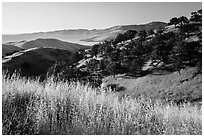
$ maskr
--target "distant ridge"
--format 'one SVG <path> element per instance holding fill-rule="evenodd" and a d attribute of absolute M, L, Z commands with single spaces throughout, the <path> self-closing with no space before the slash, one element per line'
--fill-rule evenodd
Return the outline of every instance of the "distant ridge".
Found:
<path fill-rule="evenodd" d="M 44 39 L 40 38 L 35 40 L 29 41 L 25 43 L 20 46 L 21 48 L 26 49 L 38 47 L 56 48 L 59 49 L 67 50 L 73 52 L 78 51 L 80 49 L 85 49 L 90 48 L 90 47 L 78 44 L 62 41 L 61 41 L 57 39 Z"/>
<path fill-rule="evenodd" d="M 61 41 L 57 39 L 49 38 L 51 39 L 47 39 L 37 38 L 39 39 L 29 41 L 25 41 L 20 43 L 19 42 L 15 43 L 16 42 L 11 42 L 7 43 L 8 47 L 7 45 L 8 48 L 12 46 L 17 48 L 16 51 L 19 47 L 19 49 L 27 49 L 39 47 L 49 48 L 53 48 L 58 49 L 67 50 L 71 52 L 75 52 L 79 50 L 80 49 L 85 49 L 90 48 L 90 46 L 86 46 L 78 44 L 62 41 Z M 4 47 L 3 50 L 2 48 L 3 52 L 5 52 L 7 51 L 4 51 Z"/>
<path fill-rule="evenodd" d="M 163 27 L 167 26 L 167 23 L 161 22 L 150 22 L 150 23 L 138 25 L 125 25 L 120 27 L 121 30 L 135 30 L 139 31 L 144 30 L 148 31 L 152 29 L 155 30 L 160 28 Z"/>
<path fill-rule="evenodd" d="M 123 33 L 130 29 L 139 31 L 141 30 L 145 30 L 147 31 L 151 29 L 155 30 L 156 29 L 167 26 L 167 23 L 157 21 L 159 22 L 151 22 L 146 24 L 134 25 L 119 25 L 111 27 L 104 29 L 94 29 L 90 30 L 86 29 L 76 29 L 60 30 L 44 32 L 27 33 L 23 34 L 7 35 L 2 35 L 2 42 L 4 43 L 11 42 L 15 42 L 24 40 L 28 41 L 37 39 L 41 38 L 44 39 L 48 39 L 52 38 L 73 43 L 76 43 L 84 45 L 89 45 L 89 46 L 99 42 L 102 42 L 106 40 L 109 40 L 116 37 L 119 33 Z"/>

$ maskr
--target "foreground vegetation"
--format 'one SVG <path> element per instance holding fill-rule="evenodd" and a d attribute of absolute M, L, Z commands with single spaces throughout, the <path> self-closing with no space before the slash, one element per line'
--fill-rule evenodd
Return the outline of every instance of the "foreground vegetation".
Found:
<path fill-rule="evenodd" d="M 102 135 L 111 134 L 146 134 L 186 134 L 190 135 L 193 134 L 202 134 L 202 112 L 201 108 L 187 104 L 182 104 L 178 106 L 173 103 L 169 102 L 164 103 L 162 100 L 151 100 L 150 98 L 142 96 L 136 99 L 125 96 L 123 98 L 119 98 L 116 94 L 107 89 L 96 88 L 94 89 L 86 85 L 75 82 L 60 82 L 62 81 L 54 82 L 51 78 L 42 84 L 37 80 L 25 79 L 14 74 L 10 79 L 3 75 L 2 86 L 2 134 L 81 134 L 104 134 Z"/>

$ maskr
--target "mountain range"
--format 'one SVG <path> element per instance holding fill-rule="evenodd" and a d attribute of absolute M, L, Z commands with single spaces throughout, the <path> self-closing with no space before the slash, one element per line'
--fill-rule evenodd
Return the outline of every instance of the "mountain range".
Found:
<path fill-rule="evenodd" d="M 89 45 L 89 46 L 94 44 L 115 38 L 119 33 L 123 33 L 127 31 L 128 30 L 134 30 L 138 31 L 145 30 L 147 31 L 152 29 L 153 30 L 160 29 L 158 28 L 164 27 L 168 24 L 164 22 L 150 22 L 150 23 L 138 25 L 124 25 L 114 26 L 109 28 L 103 29 L 95 29 L 91 30 L 85 29 L 75 29 L 61 30 L 44 32 L 30 33 L 19 34 L 7 35 L 2 35 L 2 41 L 3 43 L 14 42 L 25 41 L 29 41 L 41 38 L 44 39 L 57 39 L 68 42 L 81 44 L 85 45 Z"/>
<path fill-rule="evenodd" d="M 7 55 L 9 55 L 15 52 L 17 52 L 21 50 L 33 48 L 40 47 L 53 48 L 58 49 L 67 50 L 71 52 L 75 52 L 79 50 L 80 49 L 86 49 L 90 48 L 90 46 L 86 46 L 74 43 L 67 42 L 58 40 L 59 39 L 45 39 L 39 38 L 39 39 L 28 41 L 13 42 L 9 42 L 5 44 L 2 45 L 2 55 L 3 57 Z"/>

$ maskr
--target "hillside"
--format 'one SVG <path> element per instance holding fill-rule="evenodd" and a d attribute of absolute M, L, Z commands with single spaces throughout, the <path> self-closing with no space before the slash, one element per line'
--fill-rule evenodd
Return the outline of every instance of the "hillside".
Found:
<path fill-rule="evenodd" d="M 165 26 L 168 24 L 161 22 L 152 22 L 154 23 L 149 23 L 141 25 L 128 25 L 114 26 L 109 28 L 103 29 L 95 29 L 91 30 L 83 29 L 79 29 L 73 30 L 75 29 L 66 30 L 62 30 L 46 32 L 32 33 L 25 34 L 7 35 L 2 35 L 2 39 L 3 43 L 5 43 L 15 41 L 20 41 L 24 40 L 28 41 L 40 38 L 46 39 L 55 38 L 53 39 L 58 39 L 64 41 L 81 44 L 86 45 L 91 45 L 95 44 L 99 42 L 102 42 L 106 40 L 109 40 L 116 37 L 118 35 L 117 34 L 126 32 L 127 30 L 131 29 L 139 31 L 145 29 L 143 30 L 157 29 Z"/>
<path fill-rule="evenodd" d="M 78 44 L 62 41 L 61 41 L 57 39 L 44 39 L 40 38 L 38 39 L 37 39 L 29 41 L 25 41 L 20 43 L 18 42 L 8 42 L 7 45 L 10 44 L 12 47 L 12 45 L 18 47 L 22 49 L 27 49 L 39 47 L 55 48 L 58 49 L 67 50 L 73 52 L 75 52 L 79 50 L 80 49 L 85 49 L 90 48 L 90 46 L 86 46 Z"/>
<path fill-rule="evenodd" d="M 132 97 L 137 97 L 142 94 L 148 95 L 154 98 L 158 98 L 168 100 L 173 100 L 178 103 L 184 101 L 197 102 L 201 102 L 202 98 L 202 25 L 200 11 L 195 16 L 199 19 L 194 20 L 194 13 L 190 19 L 183 17 L 177 18 L 175 22 L 170 21 L 169 25 L 162 28 L 148 31 L 142 30 L 141 31 L 129 30 L 124 33 L 120 34 L 115 38 L 107 41 L 96 44 L 90 50 L 86 50 L 84 54 L 84 58 L 74 65 L 72 72 L 79 74 L 78 80 L 87 81 L 91 82 L 95 85 L 105 87 L 105 88 L 109 87 L 117 91 L 119 96 L 128 95 Z M 64 66 L 58 66 L 62 68 L 59 76 L 63 79 L 69 80 L 70 76 L 70 69 Z M 129 26 L 129 29 L 133 28 L 138 26 Z M 117 27 L 118 30 L 121 27 Z"/>
<path fill-rule="evenodd" d="M 8 70 L 9 73 L 13 73 L 16 70 L 20 70 L 20 73 L 24 76 L 35 76 L 46 75 L 47 72 L 49 67 L 51 67 L 57 61 L 63 61 L 63 60 L 69 63 L 71 63 L 78 58 L 73 56 L 75 55 L 71 52 L 67 50 L 56 49 L 50 48 L 32 48 L 30 49 L 15 53 L 14 54 L 3 59 L 3 63 L 2 66 L 3 70 Z"/>
<path fill-rule="evenodd" d="M 142 94 L 146 96 L 150 96 L 153 98 L 159 98 L 169 100 L 174 100 L 175 102 L 179 102 L 183 100 L 189 101 L 197 104 L 202 103 L 202 76 L 201 74 L 197 74 L 197 72 L 196 68 L 187 68 L 182 70 L 181 70 L 180 74 L 177 72 L 170 73 L 168 72 L 162 71 L 145 76 L 141 77 L 134 77 L 122 75 L 116 75 L 115 77 L 111 76 L 103 78 L 102 88 L 103 87 L 111 87 L 115 86 L 116 93 L 121 97 L 125 95 L 127 95 L 133 97 L 137 97 Z M 123 89 L 122 91 L 119 89 Z"/>
<path fill-rule="evenodd" d="M 17 52 L 23 49 L 20 48 L 12 45 L 8 45 L 2 44 L 2 55 L 3 57 L 13 53 L 16 52 Z"/>

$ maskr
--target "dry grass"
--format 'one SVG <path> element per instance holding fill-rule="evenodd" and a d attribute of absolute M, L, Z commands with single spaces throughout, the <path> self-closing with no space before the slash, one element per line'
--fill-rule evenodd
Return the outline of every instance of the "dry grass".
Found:
<path fill-rule="evenodd" d="M 190 100 L 193 100 L 198 99 L 202 97 L 202 74 L 197 74 L 197 68 L 195 67 L 188 67 L 190 68 L 181 69 L 180 74 L 177 72 L 173 72 L 165 74 L 160 73 L 156 74 L 152 74 L 137 78 L 133 77 L 117 76 L 114 78 L 111 76 L 107 77 L 103 79 L 103 84 L 104 86 L 112 84 L 118 84 L 118 86 L 122 87 L 126 88 L 125 89 L 124 93 L 120 91 L 120 94 L 124 94 L 136 97 L 142 93 L 143 94 L 151 95 L 152 97 L 159 98 L 157 97 L 169 98 L 173 99 L 178 100 L 182 98 Z"/>
<path fill-rule="evenodd" d="M 102 135 L 111 134 L 125 135 L 134 134 L 157 134 L 155 135 L 164 134 L 186 134 L 190 135 L 193 134 L 202 134 L 202 111 L 198 107 L 185 104 L 179 107 L 172 103 L 167 103 L 165 104 L 158 100 L 154 101 L 148 98 L 142 97 L 135 99 L 127 97 L 120 99 L 118 99 L 117 95 L 108 90 L 98 89 L 93 89 L 86 85 L 82 85 L 79 83 L 75 83 L 55 82 L 50 79 L 50 80 L 43 84 L 39 83 L 38 80 L 29 80 L 14 76 L 9 80 L 4 74 L 2 82 L 2 120 L 3 124 L 2 128 L 3 134 L 72 134 L 96 134 L 104 134 Z"/>

